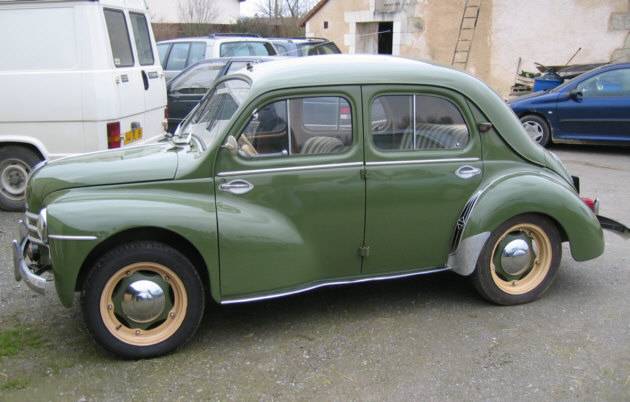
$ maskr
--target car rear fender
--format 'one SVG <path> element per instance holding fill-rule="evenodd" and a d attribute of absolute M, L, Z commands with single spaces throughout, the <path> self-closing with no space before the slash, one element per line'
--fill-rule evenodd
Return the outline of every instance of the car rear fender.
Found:
<path fill-rule="evenodd" d="M 572 257 L 577 261 L 583 261 L 595 258 L 603 253 L 604 248 L 603 233 L 596 216 L 571 188 L 560 180 L 543 173 L 521 173 L 515 172 L 499 178 L 488 184 L 472 197 L 462 213 L 455 230 L 449 263 L 455 272 L 464 275 L 470 275 L 473 271 L 484 244 L 492 231 L 502 223 L 515 216 L 527 213 L 534 213 L 546 216 L 557 225 L 564 241 L 570 241 Z"/>

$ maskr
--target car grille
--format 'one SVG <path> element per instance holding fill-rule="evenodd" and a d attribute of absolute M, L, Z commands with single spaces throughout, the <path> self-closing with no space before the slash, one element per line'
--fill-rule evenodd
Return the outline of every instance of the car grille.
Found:
<path fill-rule="evenodd" d="M 30 241 L 41 245 L 45 245 L 44 244 L 40 237 L 37 229 L 38 215 L 27 211 L 25 214 L 25 219 L 24 221 L 27 227 L 28 233 L 28 237 Z"/>

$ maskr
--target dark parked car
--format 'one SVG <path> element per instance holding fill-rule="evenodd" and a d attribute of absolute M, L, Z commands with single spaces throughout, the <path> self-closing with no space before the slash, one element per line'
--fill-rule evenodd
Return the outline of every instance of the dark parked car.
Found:
<path fill-rule="evenodd" d="M 511 100 L 509 104 L 520 119 L 529 135 L 539 144 L 546 146 L 551 142 L 617 144 L 630 142 L 630 64 L 615 64 L 600 67 L 585 73 L 553 89 L 524 96 Z"/>
<path fill-rule="evenodd" d="M 340 54 L 341 52 L 335 43 L 323 38 L 270 38 L 279 55 L 290 56 L 307 56 L 329 54 Z"/>
<path fill-rule="evenodd" d="M 167 131 L 171 133 L 175 131 L 176 127 L 199 102 L 214 82 L 217 79 L 231 72 L 244 68 L 249 64 L 254 64 L 267 61 L 278 60 L 277 56 L 242 56 L 244 57 L 222 58 L 216 58 L 203 60 L 187 68 L 171 79 L 167 84 L 167 95 L 169 115 Z"/>

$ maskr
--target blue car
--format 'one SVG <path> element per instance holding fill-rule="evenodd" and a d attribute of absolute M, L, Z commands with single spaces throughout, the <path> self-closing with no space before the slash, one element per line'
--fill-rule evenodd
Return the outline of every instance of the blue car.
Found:
<path fill-rule="evenodd" d="M 620 144 L 628 145 L 630 142 L 630 64 L 620 64 L 606 65 L 587 72 L 555 88 L 510 100 L 509 105 L 520 119 L 529 135 L 542 146 L 548 146 L 551 142 L 574 143 Z"/>

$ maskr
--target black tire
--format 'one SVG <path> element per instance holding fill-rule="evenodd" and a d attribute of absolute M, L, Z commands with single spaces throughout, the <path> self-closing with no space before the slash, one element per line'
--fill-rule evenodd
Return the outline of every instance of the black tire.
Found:
<path fill-rule="evenodd" d="M 541 215 L 529 214 L 523 214 L 510 219 L 502 224 L 490 235 L 479 257 L 476 268 L 471 278 L 474 286 L 483 297 L 492 302 L 502 305 L 513 305 L 531 302 L 541 296 L 551 284 L 557 274 L 562 255 L 561 240 L 558 230 L 554 223 Z"/>
<path fill-rule="evenodd" d="M 525 115 L 520 120 L 523 126 L 530 137 L 536 142 L 542 146 L 546 147 L 550 144 L 551 140 L 551 131 L 548 122 L 543 118 L 537 115 Z"/>
<path fill-rule="evenodd" d="M 27 179 L 32 167 L 41 161 L 41 158 L 30 149 L 18 146 L 8 146 L 4 147 L 0 147 L 0 209 L 8 211 L 24 211 L 25 207 L 25 201 L 24 199 Z"/>
<path fill-rule="evenodd" d="M 138 241 L 119 246 L 106 253 L 93 265 L 82 287 L 81 306 L 85 324 L 96 341 L 107 350 L 123 358 L 132 359 L 150 358 L 170 353 L 181 347 L 191 339 L 200 323 L 205 305 L 204 289 L 201 279 L 192 264 L 178 251 L 164 244 L 150 241 Z"/>

